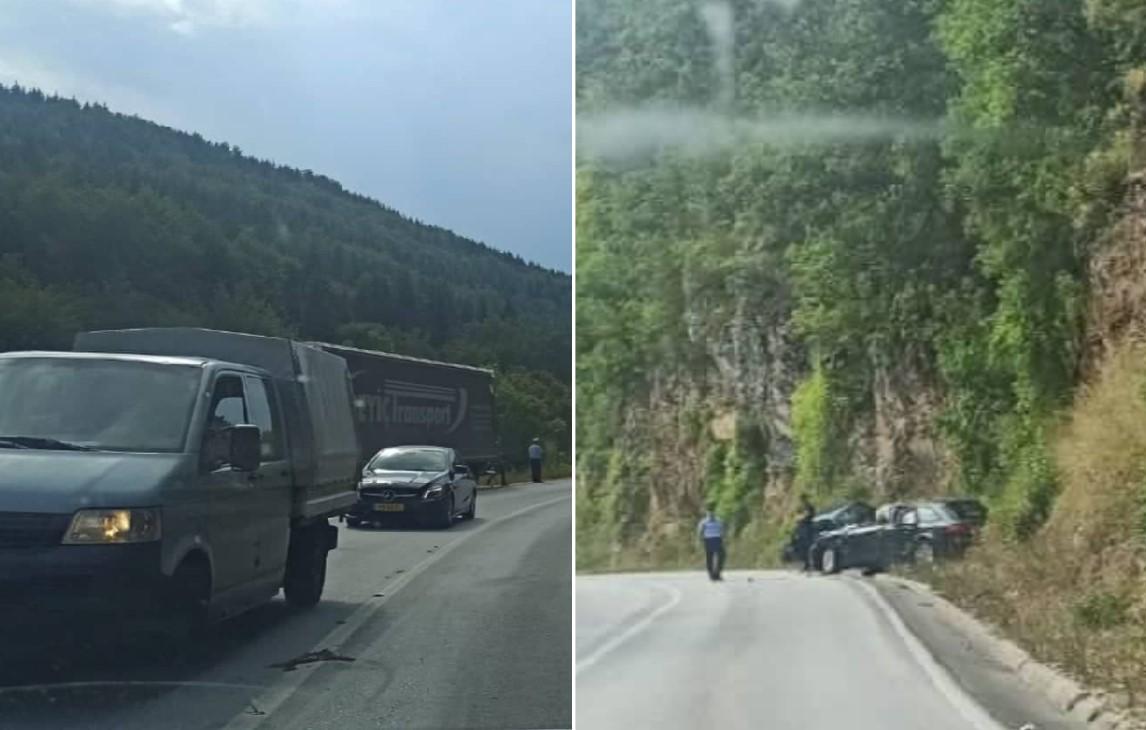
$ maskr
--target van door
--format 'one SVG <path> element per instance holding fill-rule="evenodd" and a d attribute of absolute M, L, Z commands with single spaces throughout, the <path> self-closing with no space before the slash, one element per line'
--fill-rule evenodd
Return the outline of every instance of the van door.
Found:
<path fill-rule="evenodd" d="M 213 592 L 217 594 L 239 587 L 249 582 L 254 574 L 256 555 L 255 547 L 259 514 L 259 501 L 250 481 L 250 474 L 234 470 L 229 462 L 227 427 L 249 422 L 241 373 L 223 371 L 217 374 L 211 389 L 211 397 L 200 455 L 200 467 L 208 497 L 209 512 L 207 532 L 213 567 Z"/>
<path fill-rule="evenodd" d="M 292 493 L 292 477 L 284 443 L 284 432 L 281 414 L 272 384 L 262 376 L 244 375 L 244 380 L 249 422 L 259 427 L 261 434 L 261 465 L 251 480 L 252 497 L 258 506 L 258 524 L 255 548 L 255 566 L 260 574 L 276 581 L 280 581 L 285 567 L 289 542 L 290 520 Z"/>

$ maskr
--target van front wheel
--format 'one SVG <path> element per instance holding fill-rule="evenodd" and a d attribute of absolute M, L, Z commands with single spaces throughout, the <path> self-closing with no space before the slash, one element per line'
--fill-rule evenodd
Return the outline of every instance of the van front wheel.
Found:
<path fill-rule="evenodd" d="M 171 639 L 180 651 L 192 641 L 205 633 L 208 623 L 208 607 L 211 594 L 211 573 L 209 564 L 201 557 L 189 557 L 180 564 L 163 589 L 160 633 L 167 639 Z"/>
<path fill-rule="evenodd" d="M 327 525 L 323 525 L 299 530 L 292 539 L 289 550 L 283 589 L 286 600 L 292 606 L 302 608 L 314 606 L 321 598 L 325 583 L 328 546 L 323 528 Z"/>

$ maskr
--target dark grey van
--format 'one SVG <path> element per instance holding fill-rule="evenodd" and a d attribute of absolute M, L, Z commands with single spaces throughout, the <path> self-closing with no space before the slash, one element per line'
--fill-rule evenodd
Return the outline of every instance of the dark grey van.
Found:
<path fill-rule="evenodd" d="M 184 615 L 194 623 L 233 615 L 272 598 L 281 588 L 290 603 L 309 606 L 320 599 L 325 579 L 327 551 L 337 546 L 337 529 L 327 521 L 356 502 L 358 447 L 348 375 L 344 361 L 320 350 L 287 340 L 188 328 L 88 332 L 77 337 L 77 352 L 27 352 L 0 354 L 0 608 L 62 609 Z"/>

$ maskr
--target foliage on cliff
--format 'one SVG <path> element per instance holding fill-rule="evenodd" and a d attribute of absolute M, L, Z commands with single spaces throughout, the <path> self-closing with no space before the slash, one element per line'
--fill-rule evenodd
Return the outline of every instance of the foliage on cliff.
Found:
<path fill-rule="evenodd" d="M 585 150 L 578 166 L 577 333 L 579 558 L 585 568 L 680 555 L 690 537 L 689 523 L 704 500 L 715 498 L 734 522 L 744 562 L 771 560 L 796 489 L 810 491 L 822 502 L 850 494 L 883 497 L 949 490 L 975 493 L 990 501 L 1006 539 L 1029 540 L 1049 518 L 1062 483 L 1050 442 L 1057 415 L 1069 404 L 1085 366 L 1089 262 L 1118 215 L 1131 165 L 1140 156 L 1146 53 L 1143 0 L 804 0 L 791 6 L 735 0 L 731 104 L 718 73 L 719 37 L 707 29 L 700 3 L 689 0 L 584 0 L 578 4 L 578 99 L 581 112 L 602 118 L 633 107 L 655 110 L 669 128 L 682 105 L 732 117 L 753 132 L 725 145 L 664 146 L 650 159 L 617 161 Z"/>

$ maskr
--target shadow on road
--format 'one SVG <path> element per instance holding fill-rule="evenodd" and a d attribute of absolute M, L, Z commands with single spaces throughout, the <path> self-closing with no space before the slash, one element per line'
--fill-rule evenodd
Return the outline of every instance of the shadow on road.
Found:
<path fill-rule="evenodd" d="M 476 529 L 486 521 L 479 516 L 471 520 L 457 520 L 450 528 L 446 529 L 431 527 L 415 523 L 403 522 L 397 519 L 389 519 L 383 518 L 376 522 L 364 523 L 358 526 L 351 526 L 343 523 L 342 527 L 350 530 L 364 532 L 392 532 L 415 533 L 430 533 L 447 535 L 457 532 L 466 532 Z"/>
<path fill-rule="evenodd" d="M 194 643 L 178 645 L 139 631 L 129 624 L 87 623 L 80 620 L 70 626 L 0 626 L 0 716 L 7 723 L 41 727 L 117 727 L 106 714 L 128 709 L 180 689 L 194 688 L 203 701 L 202 710 L 224 717 L 240 713 L 261 686 L 244 682 L 202 681 L 211 670 L 230 661 L 245 648 L 267 638 L 274 652 L 256 667 L 245 667 L 241 674 L 267 677 L 265 670 L 274 662 L 285 662 L 312 649 L 318 641 L 359 607 L 355 604 L 328 600 L 305 612 L 292 609 L 279 599 L 214 627 Z"/>

